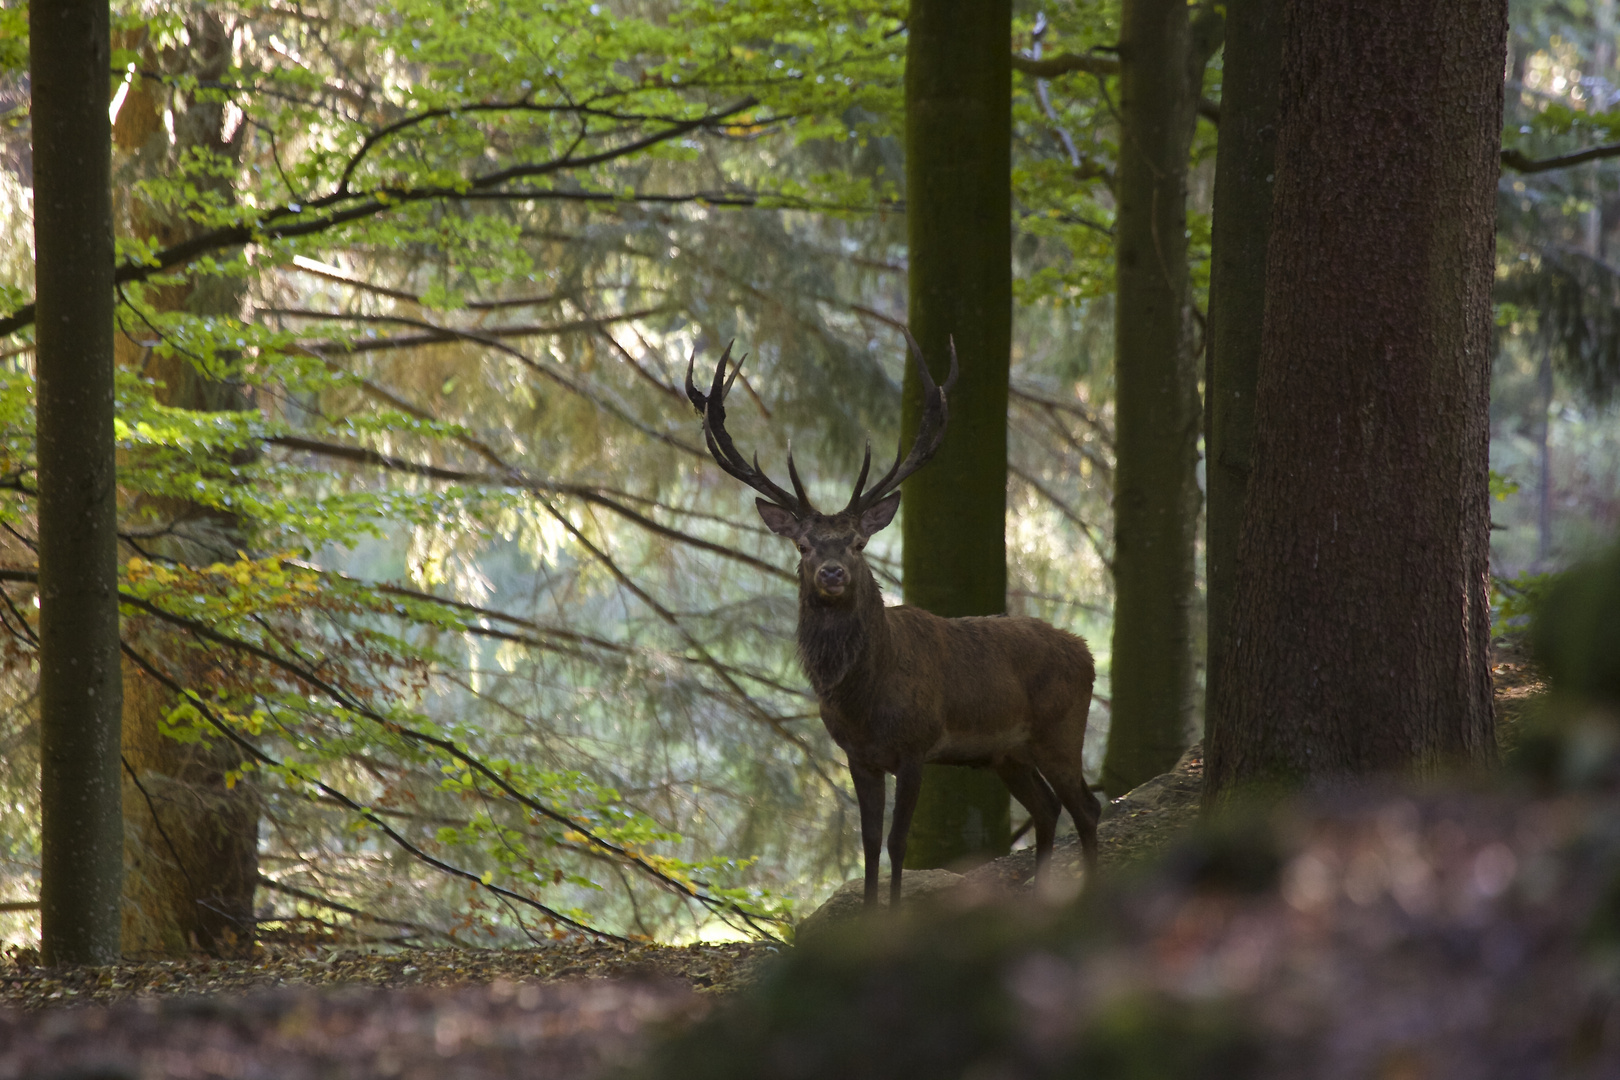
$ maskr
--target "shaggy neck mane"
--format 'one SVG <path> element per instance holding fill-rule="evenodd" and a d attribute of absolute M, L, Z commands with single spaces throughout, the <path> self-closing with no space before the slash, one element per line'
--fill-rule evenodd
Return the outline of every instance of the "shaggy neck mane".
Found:
<path fill-rule="evenodd" d="M 837 688 L 865 661 L 869 664 L 886 651 L 889 644 L 887 622 L 880 588 L 870 572 L 865 570 L 852 576 L 852 595 L 840 602 L 823 599 L 812 585 L 801 580 L 798 629 L 798 651 L 802 666 L 818 696 L 826 696 Z"/>

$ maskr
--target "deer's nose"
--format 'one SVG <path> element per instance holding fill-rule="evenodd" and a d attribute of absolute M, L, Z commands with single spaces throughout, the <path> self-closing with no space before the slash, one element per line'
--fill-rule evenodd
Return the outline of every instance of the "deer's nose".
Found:
<path fill-rule="evenodd" d="M 817 572 L 816 577 L 817 585 L 824 590 L 831 591 L 841 590 L 848 582 L 848 573 L 844 567 L 835 564 L 823 565 Z"/>

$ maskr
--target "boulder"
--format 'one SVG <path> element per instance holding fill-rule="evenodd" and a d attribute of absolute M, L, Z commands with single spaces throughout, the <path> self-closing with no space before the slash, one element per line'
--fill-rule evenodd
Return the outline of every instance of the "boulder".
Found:
<path fill-rule="evenodd" d="M 819 907 L 796 926 L 795 942 L 801 944 L 836 924 L 850 921 L 865 913 L 864 894 L 864 879 L 852 879 L 844 883 Z M 952 890 L 964 876 L 945 870 L 906 870 L 902 877 L 902 908 L 926 902 Z M 879 906 L 886 910 L 889 899 L 889 879 L 884 875 L 879 894 Z"/>

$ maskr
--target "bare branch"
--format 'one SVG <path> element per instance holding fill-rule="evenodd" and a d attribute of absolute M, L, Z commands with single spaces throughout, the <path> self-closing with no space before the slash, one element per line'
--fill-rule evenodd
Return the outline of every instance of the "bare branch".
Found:
<path fill-rule="evenodd" d="M 491 478 L 484 475 L 414 462 L 366 448 L 317 441 L 294 436 L 272 436 L 265 439 L 265 443 L 285 448 L 379 467 L 394 471 L 445 481 L 479 483 L 500 482 L 500 478 Z"/>
<path fill-rule="evenodd" d="M 1012 57 L 1012 67 L 1021 73 L 1038 79 L 1049 80 L 1071 73 L 1082 72 L 1101 77 L 1119 75 L 1120 63 L 1117 58 L 1090 54 L 1060 54 L 1050 57 L 1040 58 L 1014 53 Z M 1197 113 L 1218 126 L 1220 115 L 1220 104 L 1202 96 L 1197 103 Z"/>
<path fill-rule="evenodd" d="M 842 790 L 822 769 L 814 752 L 802 736 L 787 729 L 783 720 L 756 702 L 680 621 L 678 617 L 643 589 L 620 568 L 612 557 L 592 543 L 570 520 L 541 498 L 541 504 L 575 541 L 597 560 L 626 588 L 685 639 L 688 645 L 756 717 L 804 753 L 806 760 L 821 779 L 834 791 Z"/>
<path fill-rule="evenodd" d="M 1096 415 L 1077 402 L 1050 398 L 1036 391 L 1012 385 L 1009 389 L 1010 396 L 1045 408 L 1063 411 L 1078 418 L 1095 432 L 1106 447 L 1113 448 L 1113 434 Z"/>
<path fill-rule="evenodd" d="M 355 918 L 378 924 L 440 936 L 455 941 L 454 936 L 436 928 L 412 922 L 387 918 L 345 905 L 318 894 L 309 892 L 259 874 L 257 881 L 258 886 L 303 900 Z"/>
<path fill-rule="evenodd" d="M 552 324 L 532 324 L 479 328 L 475 331 L 465 331 L 406 316 L 321 311 L 301 308 L 263 307 L 256 309 L 256 314 L 346 322 L 394 324 L 422 327 L 427 333 L 353 341 L 325 341 L 303 346 L 314 352 L 348 354 L 411 347 L 462 340 L 474 332 L 479 338 L 509 338 L 557 336 L 586 331 L 595 331 L 614 323 L 632 321 L 667 312 L 667 307 L 648 308 L 606 316 Z"/>
<path fill-rule="evenodd" d="M 220 632 L 194 619 L 176 615 L 151 602 L 121 591 L 119 601 L 184 629 L 198 637 L 245 653 L 284 671 L 293 678 L 317 690 L 339 707 L 361 716 L 412 742 L 434 747 L 469 768 L 521 806 L 578 834 L 593 846 L 634 867 L 665 888 L 704 904 L 717 913 L 737 915 L 762 934 L 749 915 L 732 904 L 694 889 L 649 863 L 645 858 L 597 835 L 589 826 L 523 792 L 494 769 L 450 739 L 423 733 L 383 716 L 314 671 L 258 644 Z M 481 878 L 423 853 L 389 827 L 374 811 L 314 778 L 304 774 L 303 779 L 366 819 L 414 856 L 450 874 L 476 881 L 497 895 L 522 902 L 591 935 L 623 940 L 615 935 L 580 924 L 523 895 L 483 882 Z M 256 760 L 280 768 L 287 768 L 224 724 L 207 709 L 204 701 L 167 676 L 126 643 L 122 650 L 146 672 L 196 706 L 209 723 Z"/>
<path fill-rule="evenodd" d="M 530 897 L 484 880 L 481 876 L 434 857 L 413 844 L 370 808 L 306 772 L 300 772 L 300 778 L 376 828 L 403 850 L 421 862 L 451 876 L 473 882 L 494 895 L 518 902 L 541 912 L 546 918 L 591 936 L 627 943 L 627 939 L 577 921 Z M 187 693 L 186 688 L 156 667 L 152 661 L 127 643 L 122 643 L 122 651 L 139 668 L 168 689 L 190 702 L 211 726 L 255 761 L 279 770 L 292 768 L 271 756 L 236 732 L 216 716 L 202 697 Z"/>
<path fill-rule="evenodd" d="M 585 399 L 626 424 L 648 436 L 693 456 L 703 457 L 703 451 L 685 441 L 650 426 L 629 413 L 625 408 L 606 400 L 583 382 L 551 365 L 543 364 L 519 350 L 486 333 L 434 326 L 435 330 L 453 338 L 481 343 L 517 360 L 532 371 Z"/>
<path fill-rule="evenodd" d="M 1012 57 L 1012 67 L 1021 73 L 1040 79 L 1051 79 L 1075 72 L 1082 72 L 1102 76 L 1118 75 L 1121 65 L 1117 58 L 1084 54 L 1059 54 L 1038 60 L 1015 52 Z"/>
<path fill-rule="evenodd" d="M 545 493 L 573 497 L 604 508 L 657 535 L 743 563 L 761 572 L 789 580 L 796 580 L 793 575 L 772 564 L 748 554 L 660 523 L 591 487 L 532 478 L 515 468 L 496 461 L 502 470 L 499 474 L 479 473 L 414 462 L 366 448 L 325 442 L 294 436 L 274 436 L 263 440 L 272 445 L 442 481 L 515 488 L 533 493 Z"/>
<path fill-rule="evenodd" d="M 689 120 L 669 122 L 665 128 L 594 153 L 574 156 L 571 152 L 545 162 L 516 165 L 472 177 L 463 184 L 383 188 L 363 194 L 340 188 L 317 198 L 271 208 L 252 221 L 210 230 L 154 254 L 150 262 L 131 260 L 118 265 L 114 274 L 114 284 L 141 281 L 210 253 L 251 243 L 321 234 L 339 225 L 369 218 L 404 205 L 437 200 L 512 196 L 501 190 L 512 181 L 551 175 L 567 170 L 587 168 L 626 157 L 712 125 L 754 106 L 757 100 L 750 97 Z M 28 304 L 0 320 L 0 338 L 33 323 L 35 314 L 34 304 Z M 621 196 L 603 195 L 604 200 L 629 201 Z"/>
<path fill-rule="evenodd" d="M 303 272 L 347 285 L 353 288 L 413 304 L 423 305 L 421 295 L 380 285 L 345 273 L 341 268 L 320 262 L 301 255 L 295 255 L 291 267 L 278 267 L 285 272 Z M 568 294 L 554 293 L 535 296 L 484 300 L 468 300 L 463 304 L 466 309 L 474 311 L 491 311 L 512 308 L 550 306 L 572 297 Z M 604 289 L 625 289 L 625 284 L 615 283 L 596 287 Z M 0 354 L 1 359 L 10 354 Z"/>
<path fill-rule="evenodd" d="M 1532 159 L 1517 149 L 1504 149 L 1501 153 L 1502 166 L 1526 174 L 1532 174 L 1570 167 L 1592 161 L 1620 156 L 1620 143 L 1610 143 L 1546 159 Z"/>
<path fill-rule="evenodd" d="M 1102 563 L 1113 574 L 1113 560 L 1106 551 L 1093 526 L 1087 522 L 1062 499 L 1020 466 L 1010 465 L 1009 471 L 1057 509 L 1061 515 L 1077 526 L 1087 538 Z"/>

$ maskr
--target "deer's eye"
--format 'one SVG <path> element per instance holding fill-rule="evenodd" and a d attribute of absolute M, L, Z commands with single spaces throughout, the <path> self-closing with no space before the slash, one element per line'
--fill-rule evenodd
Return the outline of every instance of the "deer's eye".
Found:
<path fill-rule="evenodd" d="M 864 539 L 857 538 L 852 545 L 854 551 L 858 552 L 863 551 L 866 545 L 866 540 Z"/>
<path fill-rule="evenodd" d="M 810 550 L 810 546 L 808 543 L 800 541 L 797 545 L 799 551 L 803 554 L 808 554 Z"/>

